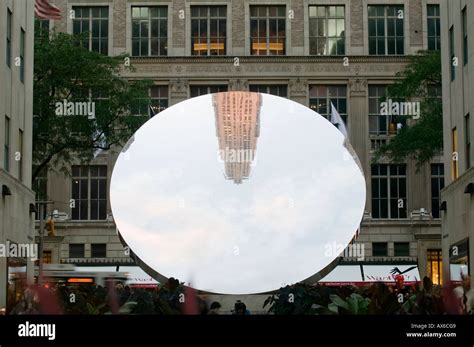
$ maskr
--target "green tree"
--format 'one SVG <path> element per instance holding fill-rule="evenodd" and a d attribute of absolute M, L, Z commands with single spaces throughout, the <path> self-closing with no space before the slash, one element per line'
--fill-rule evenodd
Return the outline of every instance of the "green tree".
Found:
<path fill-rule="evenodd" d="M 420 102 L 420 110 L 419 119 L 407 123 L 390 142 L 379 148 L 374 157 L 374 162 L 384 156 L 393 162 L 401 162 L 409 158 L 414 159 L 418 169 L 443 149 L 442 105 L 440 92 L 441 88 L 441 58 L 439 52 L 428 52 L 424 51 L 410 57 L 410 63 L 400 72 L 395 76 L 399 79 L 392 85 L 387 88 L 387 94 L 393 100 L 410 100 Z M 397 116 L 396 122 L 403 121 L 404 116 Z"/>
<path fill-rule="evenodd" d="M 131 67 L 125 67 L 126 55 L 113 57 L 107 56 L 84 49 L 79 43 L 84 39 L 83 35 L 74 35 L 52 32 L 49 38 L 43 33 L 38 33 L 35 43 L 34 76 L 33 162 L 34 164 L 33 179 L 46 167 L 67 173 L 70 164 L 78 161 L 83 164 L 90 162 L 98 149 L 107 150 L 114 146 L 123 146 L 135 131 L 146 121 L 147 117 L 132 115 L 131 104 L 138 101 L 144 108 L 149 102 L 148 91 L 151 81 L 138 81 L 132 82 L 121 76 L 121 72 Z M 68 108 L 58 107 L 65 102 L 94 102 L 95 116 L 90 116 L 92 112 L 80 115 L 76 112 L 67 115 Z M 65 115 L 58 111 L 66 111 Z M 92 107 L 87 111 L 93 111 Z"/>

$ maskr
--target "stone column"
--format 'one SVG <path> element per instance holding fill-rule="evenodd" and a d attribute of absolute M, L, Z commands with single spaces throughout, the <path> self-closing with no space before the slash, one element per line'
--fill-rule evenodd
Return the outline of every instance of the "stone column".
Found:
<path fill-rule="evenodd" d="M 172 79 L 174 80 L 170 80 L 170 105 L 173 105 L 180 102 L 185 100 L 188 99 L 188 82 L 187 80 L 179 79 Z"/>
<path fill-rule="evenodd" d="M 348 125 L 348 129 L 350 141 L 359 158 L 365 174 L 366 178 L 370 177 L 370 149 L 369 128 L 369 124 L 367 104 L 367 79 L 357 78 L 349 80 L 349 102 Z M 370 180 L 366 179 L 367 183 L 367 198 L 366 209 L 370 208 Z"/>

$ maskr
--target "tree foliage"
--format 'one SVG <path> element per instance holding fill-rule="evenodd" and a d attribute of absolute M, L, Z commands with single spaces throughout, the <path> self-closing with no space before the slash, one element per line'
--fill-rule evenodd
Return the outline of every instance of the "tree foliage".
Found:
<path fill-rule="evenodd" d="M 443 133 L 441 97 L 438 93 L 441 87 L 441 58 L 439 52 L 419 52 L 421 53 L 410 57 L 410 63 L 396 75 L 398 79 L 395 83 L 387 88 L 387 94 L 393 99 L 420 102 L 420 112 L 418 120 L 406 124 L 390 142 L 380 148 L 375 154 L 374 161 L 378 160 L 384 156 L 393 162 L 400 162 L 410 158 L 415 160 L 418 169 L 441 151 L 443 147 Z"/>
<path fill-rule="evenodd" d="M 148 103 L 148 90 L 151 81 L 130 81 L 120 76 L 124 68 L 125 55 L 113 57 L 103 55 L 84 48 L 78 43 L 85 38 L 80 35 L 52 32 L 48 38 L 39 34 L 35 42 L 34 80 L 33 162 L 35 166 L 33 180 L 45 167 L 54 168 L 66 173 L 70 164 L 74 162 L 87 163 L 93 159 L 95 150 L 108 150 L 113 146 L 122 146 L 147 118 L 143 116 L 132 116 L 130 101 L 139 100 L 143 103 Z M 95 103 L 95 118 L 87 115 L 61 115 L 56 113 L 58 104 L 65 101 L 82 103 L 91 101 Z"/>

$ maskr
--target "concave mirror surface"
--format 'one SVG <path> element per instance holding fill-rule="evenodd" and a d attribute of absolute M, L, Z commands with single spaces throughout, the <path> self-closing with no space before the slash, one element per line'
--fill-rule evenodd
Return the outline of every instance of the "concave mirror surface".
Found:
<path fill-rule="evenodd" d="M 356 156 L 340 131 L 325 118 L 308 108 L 290 100 L 266 94 L 246 92 L 228 92 L 202 96 L 184 101 L 161 112 L 145 123 L 133 136 L 120 154 L 114 167 L 110 190 L 112 210 L 117 227 L 124 241 L 144 264 L 163 276 L 177 278 L 198 289 L 218 293 L 236 294 L 264 292 L 304 280 L 324 269 L 337 257 L 336 249 L 347 246 L 354 236 L 363 215 L 366 193 L 365 180 Z"/>

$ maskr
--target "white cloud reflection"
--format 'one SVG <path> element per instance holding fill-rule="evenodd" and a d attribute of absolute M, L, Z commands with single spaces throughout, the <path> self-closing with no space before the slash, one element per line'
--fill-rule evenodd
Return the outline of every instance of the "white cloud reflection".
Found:
<path fill-rule="evenodd" d="M 169 108 L 153 118 L 138 130 L 128 152 L 128 161 L 120 156 L 114 169 L 111 185 L 111 204 L 117 226 L 128 245 L 144 262 L 165 276 L 193 282 L 193 286 L 200 289 L 229 294 L 254 293 L 277 289 L 283 284 L 298 282 L 314 274 L 333 261 L 324 254 L 324 245 L 331 242 L 348 243 L 358 227 L 365 205 L 365 182 L 359 168 L 353 160 L 344 160 L 343 135 L 325 119 L 304 106 L 282 98 L 262 94 L 263 102 L 260 115 L 260 132 L 257 142 L 257 164 L 251 168 L 250 178 L 238 184 L 224 178 L 224 165 L 215 154 L 219 149 L 214 111 L 210 95 L 194 98 Z"/>

